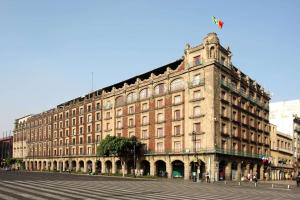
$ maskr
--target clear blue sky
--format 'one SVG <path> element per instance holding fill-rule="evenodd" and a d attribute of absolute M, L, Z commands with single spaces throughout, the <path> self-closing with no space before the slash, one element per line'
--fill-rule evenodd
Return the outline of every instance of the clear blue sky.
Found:
<path fill-rule="evenodd" d="M 217 32 L 223 45 L 229 45 L 233 53 L 233 63 L 243 71 L 273 93 L 273 101 L 296 99 L 300 99 L 300 60 L 300 25 L 300 1 L 293 0 L 279 1 L 221 1 L 186 1 L 182 0 L 130 1 L 56 0 L 30 1 L 0 0 L 0 92 L 1 96 L 0 113 L 0 138 L 2 132 L 13 128 L 14 119 L 30 113 L 38 113 L 49 109 L 63 102 L 87 93 L 91 90 L 91 72 L 94 72 L 94 88 L 98 89 L 131 77 L 168 63 L 182 57 L 185 44 L 189 42 L 192 46 L 199 44 L 208 32 Z M 213 15 L 224 20 L 224 28 L 220 31 L 210 20 Z"/>

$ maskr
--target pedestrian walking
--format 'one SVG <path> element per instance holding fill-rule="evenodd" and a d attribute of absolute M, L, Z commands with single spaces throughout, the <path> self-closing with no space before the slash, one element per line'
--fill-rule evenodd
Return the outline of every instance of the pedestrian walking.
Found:
<path fill-rule="evenodd" d="M 296 178 L 297 187 L 299 187 L 300 185 L 300 173 Z"/>
<path fill-rule="evenodd" d="M 209 183 L 210 183 L 209 171 L 208 173 L 207 171 L 206 176 L 206 182 Z"/>

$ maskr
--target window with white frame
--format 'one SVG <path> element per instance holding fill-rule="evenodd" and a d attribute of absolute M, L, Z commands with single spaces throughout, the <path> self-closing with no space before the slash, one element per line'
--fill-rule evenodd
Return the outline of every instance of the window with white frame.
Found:
<path fill-rule="evenodd" d="M 147 103 L 143 103 L 142 106 L 142 110 L 144 111 L 148 109 L 148 104 Z"/>
<path fill-rule="evenodd" d="M 174 144 L 174 151 L 175 153 L 178 152 L 176 153 L 181 152 L 181 142 L 179 141 L 175 141 Z"/>
<path fill-rule="evenodd" d="M 158 142 L 157 145 L 157 152 L 161 153 L 165 151 L 164 150 L 163 142 Z"/>
<path fill-rule="evenodd" d="M 181 130 L 180 125 L 176 125 L 175 127 L 174 125 L 174 134 L 175 136 L 179 136 L 181 133 L 180 134 Z"/>
<path fill-rule="evenodd" d="M 121 110 L 123 109 L 119 109 L 117 110 L 117 114 L 118 118 L 120 116 L 122 116 L 123 111 Z"/>
<path fill-rule="evenodd" d="M 117 121 L 117 128 L 122 128 L 122 122 L 121 121 Z"/>
<path fill-rule="evenodd" d="M 148 139 L 148 131 L 146 130 L 142 130 L 142 139 Z"/>
<path fill-rule="evenodd" d="M 157 137 L 160 138 L 164 136 L 164 133 L 163 128 L 157 128 Z"/>
<path fill-rule="evenodd" d="M 148 117 L 147 116 L 143 116 L 142 119 L 142 124 L 145 125 L 148 123 Z"/>
<path fill-rule="evenodd" d="M 96 124 L 96 130 L 97 132 L 101 131 L 101 124 Z"/>
<path fill-rule="evenodd" d="M 182 101 L 181 95 L 178 95 L 174 96 L 174 104 L 180 104 Z"/>
<path fill-rule="evenodd" d="M 193 113 L 194 117 L 199 117 L 201 114 L 200 110 L 200 106 L 195 106 L 193 109 Z"/>
<path fill-rule="evenodd" d="M 92 115 L 88 115 L 88 121 L 89 123 L 92 122 Z"/>
<path fill-rule="evenodd" d="M 163 122 L 164 121 L 164 117 L 163 113 L 158 113 L 157 116 L 157 122 Z"/>

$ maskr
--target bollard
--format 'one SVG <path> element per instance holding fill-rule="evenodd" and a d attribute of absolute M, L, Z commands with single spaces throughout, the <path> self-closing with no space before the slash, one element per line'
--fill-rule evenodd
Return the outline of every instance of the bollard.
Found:
<path fill-rule="evenodd" d="M 272 188 L 274 188 L 274 184 L 272 184 Z"/>
<path fill-rule="evenodd" d="M 257 183 L 254 184 L 255 188 L 257 187 Z"/>
<path fill-rule="evenodd" d="M 290 189 L 290 185 L 288 185 L 288 189 Z"/>
<path fill-rule="evenodd" d="M 227 181 L 225 181 L 225 186 L 227 183 Z"/>
<path fill-rule="evenodd" d="M 238 182 L 239 187 L 241 184 L 241 182 Z"/>

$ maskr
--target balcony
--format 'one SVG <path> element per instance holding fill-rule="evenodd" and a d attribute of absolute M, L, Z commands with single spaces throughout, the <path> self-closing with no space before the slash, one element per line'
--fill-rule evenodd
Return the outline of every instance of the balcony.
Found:
<path fill-rule="evenodd" d="M 205 79 L 203 78 L 201 79 L 194 80 L 189 82 L 189 88 L 192 88 L 200 86 L 204 86 L 205 84 Z"/>
<path fill-rule="evenodd" d="M 234 156 L 238 156 L 252 158 L 260 158 L 268 156 L 269 155 L 250 153 L 240 151 L 236 151 L 223 149 L 218 148 L 214 149 L 200 149 L 194 150 L 196 151 L 186 148 L 188 149 L 182 149 L 179 151 L 175 151 L 175 149 L 171 150 L 157 151 L 147 151 L 146 150 L 145 155 L 166 155 L 179 154 L 183 154 L 192 155 L 196 153 L 197 154 L 203 154 L 212 153 L 228 155 Z"/>

